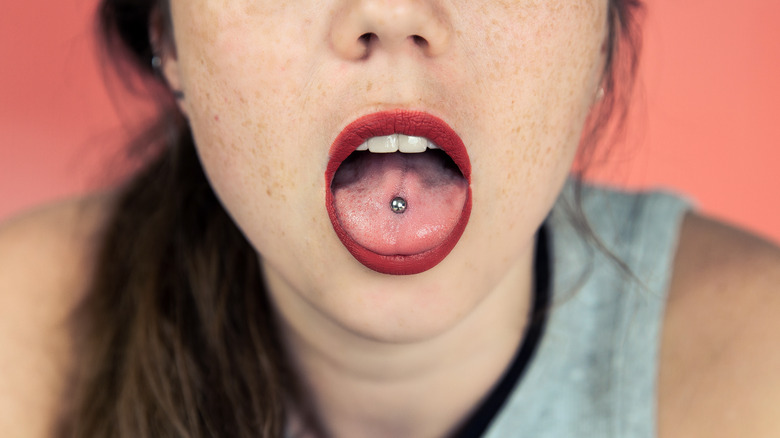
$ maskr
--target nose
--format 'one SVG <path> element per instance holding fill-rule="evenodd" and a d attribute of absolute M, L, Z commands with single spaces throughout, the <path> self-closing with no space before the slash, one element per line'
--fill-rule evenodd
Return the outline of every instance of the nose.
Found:
<path fill-rule="evenodd" d="M 374 51 L 381 50 L 389 52 L 417 51 L 428 57 L 434 57 L 443 54 L 449 46 L 452 34 L 451 24 L 444 12 L 437 4 L 437 0 L 344 0 L 342 8 L 337 11 L 332 26 L 330 37 L 333 48 L 340 57 L 349 60 L 367 59 Z"/>

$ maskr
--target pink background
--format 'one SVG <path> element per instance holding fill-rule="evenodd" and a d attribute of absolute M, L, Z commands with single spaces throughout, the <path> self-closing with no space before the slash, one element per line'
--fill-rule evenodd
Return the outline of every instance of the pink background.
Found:
<path fill-rule="evenodd" d="M 640 98 L 636 98 L 628 138 L 611 157 L 609 165 L 599 169 L 596 179 L 630 187 L 664 186 L 690 195 L 703 211 L 748 228 L 780 243 L 780 83 L 780 2 L 773 0 L 720 1 L 704 0 L 657 0 L 648 2 Z M 121 167 L 121 147 L 143 118 L 137 104 L 123 105 L 119 111 L 110 99 L 127 102 L 116 83 L 108 94 L 95 51 L 91 14 L 97 0 L 3 0 L 0 16 L 0 176 L 0 219 L 41 203 L 81 193 L 106 183 Z"/>

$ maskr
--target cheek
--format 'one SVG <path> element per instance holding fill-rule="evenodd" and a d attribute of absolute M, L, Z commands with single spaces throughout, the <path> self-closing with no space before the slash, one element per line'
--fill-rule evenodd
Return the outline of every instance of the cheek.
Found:
<path fill-rule="evenodd" d="M 190 124 L 201 161 L 213 186 L 232 214 L 262 213 L 266 211 L 274 211 L 281 214 L 298 200 L 290 199 L 289 193 L 297 191 L 302 161 L 294 158 L 285 144 L 278 140 L 283 134 L 264 113 L 242 102 L 234 103 L 225 95 L 234 95 L 234 89 L 222 94 L 212 89 L 200 100 L 193 99 L 193 108 L 190 112 Z M 249 223 L 257 222 L 255 216 Z"/>
<path fill-rule="evenodd" d="M 312 159 L 307 161 L 303 145 L 311 143 L 295 127 L 301 124 L 301 84 L 290 78 L 301 76 L 288 74 L 300 56 L 284 28 L 274 24 L 270 17 L 259 19 L 246 12 L 244 8 L 230 7 L 214 11 L 194 6 L 181 6 L 176 24 L 182 80 L 187 96 L 185 104 L 198 151 L 209 178 L 222 201 L 238 222 L 248 228 L 263 228 L 263 233 L 245 229 L 248 235 L 265 235 L 284 232 L 282 225 L 286 220 L 304 221 L 307 210 L 301 207 L 311 201 L 302 198 L 301 185 L 320 183 L 311 176 Z"/>
<path fill-rule="evenodd" d="M 486 173 L 491 173 L 490 190 L 499 196 L 528 196 L 529 188 L 537 185 L 547 185 L 567 172 L 577 149 L 581 131 L 597 89 L 604 61 L 601 49 L 605 36 L 606 18 L 605 7 L 598 7 L 595 2 L 574 1 L 551 6 L 550 2 L 539 2 L 522 10 L 510 19 L 514 32 L 502 38 L 503 44 L 494 48 L 482 61 L 491 65 L 488 79 L 481 84 L 484 89 L 482 107 L 491 109 L 482 113 L 477 122 L 483 125 L 481 130 L 489 135 L 484 162 L 474 164 Z M 488 33 L 489 39 L 499 37 Z"/>

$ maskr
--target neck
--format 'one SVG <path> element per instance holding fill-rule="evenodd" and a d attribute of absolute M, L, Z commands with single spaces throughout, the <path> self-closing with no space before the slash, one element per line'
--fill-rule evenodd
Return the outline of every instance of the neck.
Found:
<path fill-rule="evenodd" d="M 533 251 L 531 250 L 513 265 L 504 277 L 472 311 L 447 330 L 432 337 L 412 342 L 383 342 L 367 338 L 338 326 L 330 320 L 317 315 L 290 318 L 280 309 L 284 340 L 300 375 L 319 422 L 328 435 L 341 437 L 382 436 L 430 437 L 447 435 L 472 411 L 500 378 L 520 344 L 527 324 L 531 303 Z M 269 288 L 285 286 L 271 273 L 268 277 Z M 303 320 L 306 324 L 293 324 Z"/>

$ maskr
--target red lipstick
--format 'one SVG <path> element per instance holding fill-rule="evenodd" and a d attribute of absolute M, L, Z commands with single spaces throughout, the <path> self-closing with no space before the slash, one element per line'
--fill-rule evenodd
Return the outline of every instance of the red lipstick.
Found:
<path fill-rule="evenodd" d="M 433 268 L 445 258 L 458 242 L 468 222 L 472 206 L 470 182 L 471 164 L 463 142 L 453 129 L 442 120 L 425 112 L 405 110 L 397 110 L 370 114 L 356 120 L 345 127 L 335 140 L 329 151 L 329 160 L 325 174 L 327 189 L 326 194 L 326 208 L 335 232 L 348 251 L 363 265 L 379 273 L 397 275 L 408 275 L 420 273 Z M 357 243 L 347 231 L 340 220 L 335 206 L 332 185 L 335 174 L 344 161 L 362 144 L 370 138 L 385 136 L 394 134 L 404 134 L 409 136 L 424 137 L 433 142 L 450 157 L 460 171 L 468 186 L 465 200 L 459 217 L 444 240 L 434 247 L 415 254 L 391 255 L 379 254 Z"/>

